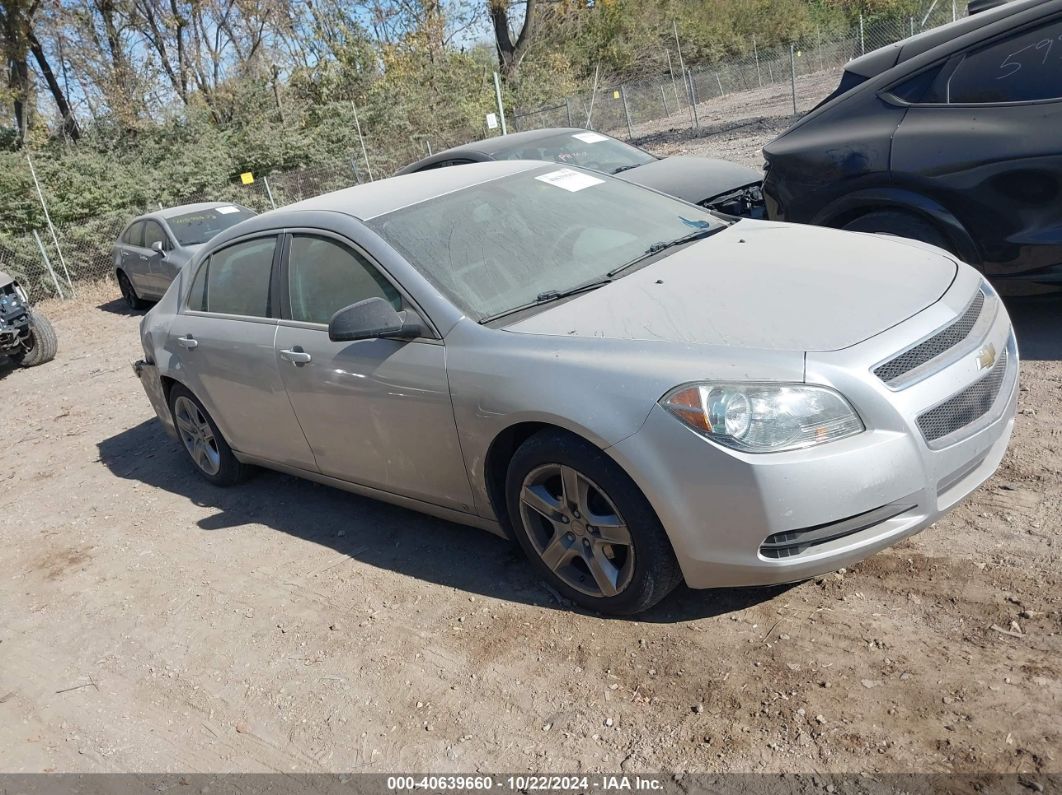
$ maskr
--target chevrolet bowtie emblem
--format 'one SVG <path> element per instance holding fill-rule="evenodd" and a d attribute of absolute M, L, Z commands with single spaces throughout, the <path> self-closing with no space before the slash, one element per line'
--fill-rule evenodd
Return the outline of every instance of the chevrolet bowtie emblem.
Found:
<path fill-rule="evenodd" d="M 996 360 L 996 350 L 993 344 L 989 344 L 980 350 L 977 356 L 977 365 L 979 370 L 990 369 L 994 364 Z"/>

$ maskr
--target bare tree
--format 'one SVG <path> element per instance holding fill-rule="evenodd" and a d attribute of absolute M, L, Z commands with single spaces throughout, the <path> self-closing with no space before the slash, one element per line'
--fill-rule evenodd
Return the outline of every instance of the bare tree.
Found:
<path fill-rule="evenodd" d="M 515 75 L 534 37 L 537 25 L 537 0 L 526 0 L 521 27 L 514 41 L 511 31 L 512 13 L 515 6 L 520 5 L 510 0 L 487 0 L 489 14 L 494 31 L 499 63 L 502 73 L 507 76 Z"/>
<path fill-rule="evenodd" d="M 28 130 L 33 102 L 33 87 L 29 65 L 29 55 L 31 54 L 44 80 L 60 114 L 63 132 L 75 141 L 79 137 L 80 131 L 64 90 L 56 77 L 44 48 L 34 32 L 35 17 L 39 9 L 39 0 L 4 0 L 0 5 L 0 29 L 4 34 L 4 52 L 9 74 L 8 86 L 12 93 L 16 127 L 19 137 L 24 139 Z"/>

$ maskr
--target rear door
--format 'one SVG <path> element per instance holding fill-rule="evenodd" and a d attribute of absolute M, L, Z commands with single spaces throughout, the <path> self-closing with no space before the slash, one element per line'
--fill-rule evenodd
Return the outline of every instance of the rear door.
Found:
<path fill-rule="evenodd" d="M 312 453 L 295 417 L 277 367 L 274 346 L 277 329 L 275 283 L 278 235 L 266 234 L 242 239 L 217 250 L 198 267 L 185 303 L 171 325 L 168 347 L 178 355 L 186 386 L 204 403 L 232 448 L 244 454 L 311 471 L 315 469 Z"/>
<path fill-rule="evenodd" d="M 1062 227 L 1059 210 L 1062 199 L 1062 16 L 1055 15 L 972 48 L 937 67 L 931 81 L 919 76 L 896 88 L 895 93 L 915 92 L 893 142 L 892 169 L 897 174 L 916 173 L 921 188 L 951 210 L 978 242 L 987 275 L 1017 275 L 1062 264 Z"/>
<path fill-rule="evenodd" d="M 282 286 L 282 315 L 276 339 L 277 362 L 294 409 L 314 453 L 320 471 L 332 477 L 462 511 L 472 512 L 472 496 L 460 449 L 445 368 L 445 349 L 441 340 L 427 338 L 412 340 L 370 339 L 353 342 L 331 342 L 326 325 L 337 310 L 370 297 L 382 297 L 400 310 L 409 302 L 365 253 L 343 238 L 316 230 L 294 231 L 288 241 Z"/>
<path fill-rule="evenodd" d="M 139 295 L 143 296 L 152 294 L 148 263 L 146 258 L 143 254 L 143 239 L 144 221 L 138 220 L 130 225 L 122 236 L 118 245 L 120 262 L 116 266 L 123 270 Z"/>

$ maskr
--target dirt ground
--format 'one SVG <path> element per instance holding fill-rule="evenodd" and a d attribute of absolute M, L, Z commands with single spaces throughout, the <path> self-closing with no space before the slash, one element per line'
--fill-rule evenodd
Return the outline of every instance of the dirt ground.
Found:
<path fill-rule="evenodd" d="M 222 491 L 203 482 L 156 421 L 129 363 L 140 355 L 136 316 L 125 312 L 105 285 L 66 303 L 45 306 L 59 333 L 60 354 L 53 363 L 27 371 L 0 365 L 1 427 L 9 465 L 0 471 L 2 570 L 0 581 L 0 771 L 262 771 L 537 771 L 1048 772 L 1062 763 L 1062 300 L 1012 302 L 1023 353 L 1021 411 L 1010 451 L 996 476 L 933 528 L 844 572 L 783 588 L 677 593 L 639 620 L 612 620 L 561 605 L 533 576 L 514 548 L 495 537 L 286 476 L 262 471 L 241 487 Z M 707 139 L 662 132 L 648 144 L 658 152 L 686 151 L 757 162 L 759 147 L 786 124 L 783 113 Z"/>

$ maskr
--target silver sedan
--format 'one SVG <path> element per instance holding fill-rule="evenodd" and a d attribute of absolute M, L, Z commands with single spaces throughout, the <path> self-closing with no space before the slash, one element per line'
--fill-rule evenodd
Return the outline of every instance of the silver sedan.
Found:
<path fill-rule="evenodd" d="M 732 223 L 694 205 L 602 175 L 540 162 L 510 161 L 428 171 L 329 194 L 243 222 L 213 239 L 182 272 L 141 326 L 145 358 L 134 366 L 159 417 L 207 481 L 236 484 L 249 464 L 273 468 L 515 538 L 542 576 L 569 599 L 598 611 L 634 614 L 658 602 L 682 580 L 694 588 L 784 583 L 847 566 L 928 526 L 994 472 L 1011 436 L 1017 393 L 1018 354 L 1008 314 L 979 273 L 933 247 L 900 239 L 748 220 Z"/>
<path fill-rule="evenodd" d="M 236 204 L 216 202 L 205 202 L 167 208 L 137 217 L 124 228 L 112 249 L 114 273 L 124 300 L 131 309 L 142 309 L 147 302 L 159 299 L 181 269 L 207 241 L 220 232 L 255 215 L 254 211 Z"/>

